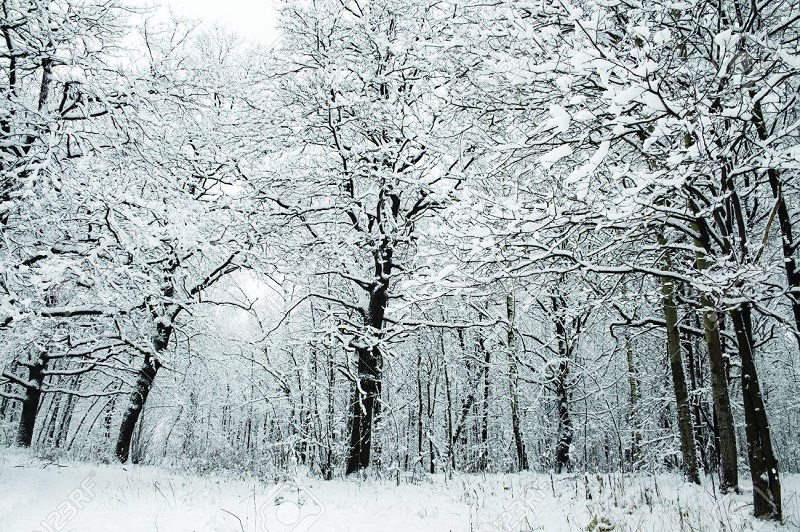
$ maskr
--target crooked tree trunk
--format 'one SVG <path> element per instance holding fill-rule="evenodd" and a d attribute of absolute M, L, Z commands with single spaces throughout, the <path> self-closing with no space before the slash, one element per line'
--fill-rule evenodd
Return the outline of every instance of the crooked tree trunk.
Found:
<path fill-rule="evenodd" d="M 661 276 L 662 303 L 665 319 L 667 338 L 667 352 L 671 370 L 676 406 L 684 476 L 691 482 L 699 484 L 700 480 L 697 468 L 696 452 L 690 407 L 685 374 L 683 363 L 678 325 L 678 316 L 674 293 L 674 281 Z M 663 253 L 662 263 L 665 271 L 671 271 L 671 258 L 664 238 L 661 234 L 659 238 Z"/>
<path fill-rule="evenodd" d="M 744 305 L 731 311 L 742 365 L 742 385 L 748 454 L 753 488 L 754 512 L 756 517 L 769 519 L 782 520 L 781 488 L 777 461 L 772 446 L 769 424 L 761 392 L 752 350 L 752 323 L 749 305 Z"/>
<path fill-rule="evenodd" d="M 144 362 L 137 374 L 137 379 L 129 400 L 129 405 L 123 415 L 115 451 L 117 458 L 124 463 L 128 461 L 130 454 L 131 444 L 136 426 L 139 420 L 157 373 L 161 366 L 159 355 L 167 350 L 173 329 L 172 326 L 157 322 L 156 333 L 153 338 L 153 345 L 155 356 L 149 354 L 145 356 Z"/>
<path fill-rule="evenodd" d="M 41 389 L 44 377 L 44 372 L 47 362 L 46 356 L 42 354 L 28 366 L 28 384 L 24 386 L 25 390 L 22 405 L 21 415 L 18 426 L 17 437 L 17 445 L 21 447 L 29 447 L 32 443 L 37 414 L 42 393 Z"/>
<path fill-rule="evenodd" d="M 701 293 L 700 300 L 703 314 L 702 319 L 705 343 L 709 360 L 712 394 L 719 437 L 720 487 L 721 491 L 738 490 L 738 470 L 736 437 L 731 409 L 721 341 L 719 318 L 713 300 L 705 293 Z M 693 224 L 693 228 L 700 237 L 693 240 L 696 248 L 696 267 L 701 272 L 708 268 L 707 257 L 708 250 L 707 235 L 700 224 Z"/>

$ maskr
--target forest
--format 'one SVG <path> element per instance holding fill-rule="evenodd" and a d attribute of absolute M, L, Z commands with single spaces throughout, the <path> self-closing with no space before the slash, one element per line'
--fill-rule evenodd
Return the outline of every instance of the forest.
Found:
<path fill-rule="evenodd" d="M 544 478 L 574 478 L 581 492 L 608 475 L 677 475 L 682 482 L 741 496 L 758 521 L 786 522 L 782 479 L 800 472 L 800 4 L 793 0 L 302 0 L 281 2 L 278 40 L 272 47 L 186 19 L 155 20 L 143 9 L 117 0 L 0 0 L 0 447 L 60 460 L 168 468 L 204 475 L 224 471 L 275 479 L 300 468 L 319 481 L 414 482 L 439 476 L 536 473 Z"/>

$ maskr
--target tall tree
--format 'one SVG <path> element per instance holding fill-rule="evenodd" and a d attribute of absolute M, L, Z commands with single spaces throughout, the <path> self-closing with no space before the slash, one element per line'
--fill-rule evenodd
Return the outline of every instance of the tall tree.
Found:
<path fill-rule="evenodd" d="M 297 245 L 315 258 L 323 269 L 316 273 L 335 276 L 334 292 L 310 294 L 348 308 L 352 317 L 341 323 L 341 332 L 355 359 L 347 474 L 369 467 L 375 423 L 379 419 L 387 321 L 387 308 L 400 278 L 411 271 L 416 228 L 461 179 L 459 170 L 469 162 L 447 156 L 435 134 L 441 115 L 438 101 L 430 96 L 432 88 L 445 80 L 435 67 L 435 58 L 424 52 L 426 42 L 435 37 L 436 6 L 417 2 L 392 2 L 384 5 L 330 2 L 295 5 L 284 10 L 283 37 L 276 74 L 275 96 L 279 106 L 274 118 L 277 131 L 293 131 L 287 147 L 277 146 L 260 195 L 303 230 L 309 239 Z"/>

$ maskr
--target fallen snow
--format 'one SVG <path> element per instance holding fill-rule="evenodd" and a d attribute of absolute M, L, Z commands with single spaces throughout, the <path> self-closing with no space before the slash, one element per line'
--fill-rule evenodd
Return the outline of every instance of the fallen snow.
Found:
<path fill-rule="evenodd" d="M 273 532 L 282 531 L 478 531 L 673 531 L 797 530 L 800 525 L 798 510 L 799 475 L 785 475 L 782 482 L 787 523 L 782 526 L 758 521 L 749 516 L 749 489 L 740 495 L 717 496 L 708 478 L 702 488 L 684 483 L 676 476 L 566 475 L 473 475 L 401 477 L 399 486 L 393 478 L 361 480 L 343 479 L 328 482 L 302 475 L 282 484 L 268 484 L 254 480 L 237 480 L 221 476 L 199 476 L 168 472 L 152 466 L 103 465 L 41 460 L 18 450 L 0 449 L 0 532 L 42 531 L 115 532 L 159 531 L 164 532 L 203 531 Z M 586 500 L 587 489 L 593 499 Z"/>
<path fill-rule="evenodd" d="M 563 144 L 551 150 L 539 158 L 539 161 L 545 169 L 549 169 L 560 160 L 572 154 L 573 152 L 572 148 L 567 144 Z"/>

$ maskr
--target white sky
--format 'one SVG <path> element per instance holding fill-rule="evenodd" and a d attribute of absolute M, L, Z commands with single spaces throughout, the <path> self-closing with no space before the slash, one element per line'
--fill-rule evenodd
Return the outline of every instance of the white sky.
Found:
<path fill-rule="evenodd" d="M 218 24 L 229 28 L 251 39 L 257 40 L 263 44 L 272 45 L 279 37 L 276 29 L 277 7 L 277 0 L 127 0 L 130 5 L 144 6 L 161 5 L 163 10 L 170 9 L 177 15 L 184 15 L 191 18 L 200 19 L 206 24 Z"/>

